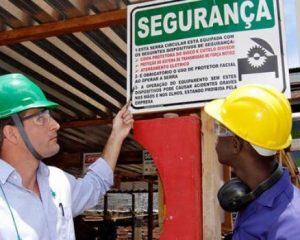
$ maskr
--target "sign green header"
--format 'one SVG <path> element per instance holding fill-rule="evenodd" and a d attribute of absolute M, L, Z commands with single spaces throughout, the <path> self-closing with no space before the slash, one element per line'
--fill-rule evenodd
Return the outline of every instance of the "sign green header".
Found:
<path fill-rule="evenodd" d="M 271 28 L 275 25 L 273 0 L 253 0 L 249 1 L 241 0 L 225 0 L 219 1 L 215 1 L 202 0 L 197 1 L 186 1 L 178 3 L 178 1 L 159 5 L 149 5 L 142 9 L 137 8 L 133 10 L 135 44 L 139 46 L 149 44 L 182 39 L 209 35 L 252 30 Z"/>

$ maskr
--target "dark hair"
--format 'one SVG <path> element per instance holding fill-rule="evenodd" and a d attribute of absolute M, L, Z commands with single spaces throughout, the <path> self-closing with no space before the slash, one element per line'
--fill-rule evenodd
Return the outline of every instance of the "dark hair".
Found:
<path fill-rule="evenodd" d="M 7 118 L 0 119 L 0 148 L 2 148 L 2 146 L 4 138 L 3 130 L 6 125 L 13 125 L 11 126 L 15 125 L 11 117 L 7 117 Z"/>

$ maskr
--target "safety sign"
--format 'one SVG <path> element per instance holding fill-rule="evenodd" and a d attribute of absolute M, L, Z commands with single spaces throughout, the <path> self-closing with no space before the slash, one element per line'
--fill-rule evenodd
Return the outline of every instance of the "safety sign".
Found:
<path fill-rule="evenodd" d="M 138 113 L 198 107 L 213 99 L 224 97 L 241 85 L 253 83 L 272 85 L 290 97 L 290 87 L 285 52 L 285 44 L 281 0 L 252 0 L 248 1 L 240 0 L 191 0 L 189 1 L 154 1 L 128 6 L 128 37 L 127 68 L 128 72 L 127 85 L 127 97 L 132 99 L 131 109 L 134 113 Z"/>

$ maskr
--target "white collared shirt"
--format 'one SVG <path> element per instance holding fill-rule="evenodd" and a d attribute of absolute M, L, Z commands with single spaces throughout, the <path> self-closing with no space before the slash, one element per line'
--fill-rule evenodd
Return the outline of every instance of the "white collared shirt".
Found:
<path fill-rule="evenodd" d="M 18 240 L 17 235 L 12 216 L 7 205 L 8 202 L 13 214 L 19 234 L 22 240 L 71 240 L 75 238 L 73 218 L 81 213 L 88 208 L 95 206 L 98 202 L 100 197 L 110 188 L 113 183 L 113 174 L 112 170 L 105 160 L 100 158 L 95 163 L 90 166 L 86 175 L 82 178 L 77 179 L 73 176 L 55 167 L 47 166 L 41 162 L 37 172 L 37 179 L 41 196 L 41 199 L 33 192 L 23 187 L 21 178 L 14 168 L 4 161 L 0 159 L 0 183 L 8 201 L 6 202 L 3 194 L 0 188 L 0 240 Z"/>

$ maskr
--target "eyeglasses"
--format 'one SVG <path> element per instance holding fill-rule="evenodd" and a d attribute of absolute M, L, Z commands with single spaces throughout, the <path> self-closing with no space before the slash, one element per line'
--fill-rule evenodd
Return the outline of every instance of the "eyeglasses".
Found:
<path fill-rule="evenodd" d="M 233 133 L 225 127 L 218 122 L 216 120 L 214 126 L 216 135 L 220 137 L 226 137 L 235 136 L 235 134 Z"/>
<path fill-rule="evenodd" d="M 20 119 L 22 119 L 24 121 L 30 119 L 32 119 L 35 125 L 40 126 L 44 126 L 48 124 L 49 124 L 51 116 L 51 115 L 48 109 L 45 109 L 40 111 L 24 117 Z"/>

